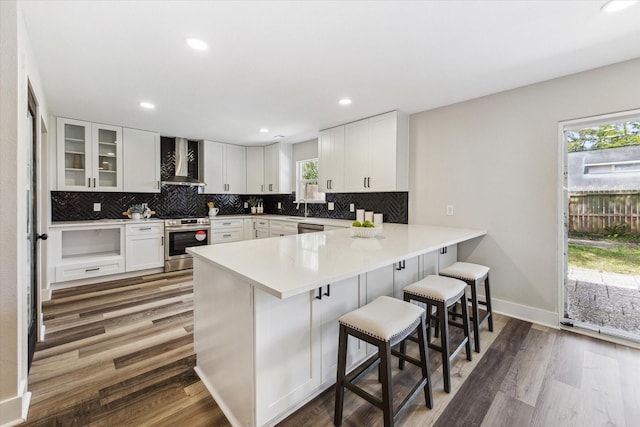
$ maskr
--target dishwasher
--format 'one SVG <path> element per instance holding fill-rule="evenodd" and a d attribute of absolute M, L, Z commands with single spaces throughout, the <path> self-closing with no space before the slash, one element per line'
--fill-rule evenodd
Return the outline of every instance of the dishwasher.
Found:
<path fill-rule="evenodd" d="M 324 231 L 324 225 L 319 224 L 299 223 L 298 224 L 298 234 L 308 233 L 312 233 L 322 231 Z"/>

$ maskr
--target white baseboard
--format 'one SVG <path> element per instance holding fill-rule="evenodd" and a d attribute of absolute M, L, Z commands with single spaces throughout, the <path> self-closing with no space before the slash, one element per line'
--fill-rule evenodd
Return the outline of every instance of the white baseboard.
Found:
<path fill-rule="evenodd" d="M 12 398 L 0 401 L 0 427 L 9 427 L 18 425 L 24 422 L 27 418 L 29 406 L 31 398 L 31 392 L 26 391 L 26 382 L 23 381 L 20 394 Z"/>
<path fill-rule="evenodd" d="M 492 298 L 492 308 L 493 312 L 526 321 L 538 324 L 557 329 L 560 327 L 558 313 L 522 305 L 507 301 Z"/>

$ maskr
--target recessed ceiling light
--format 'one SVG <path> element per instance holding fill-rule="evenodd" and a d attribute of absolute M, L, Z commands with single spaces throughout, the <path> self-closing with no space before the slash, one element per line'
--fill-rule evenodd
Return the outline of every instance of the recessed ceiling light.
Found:
<path fill-rule="evenodd" d="M 144 101 L 139 103 L 139 106 L 146 109 L 155 109 L 155 105 L 149 102 L 146 102 Z"/>
<path fill-rule="evenodd" d="M 340 105 L 350 105 L 352 102 L 352 100 L 348 98 L 343 98 L 338 101 Z"/>
<path fill-rule="evenodd" d="M 627 8 L 631 6 L 637 2 L 637 0 L 608 0 L 600 9 L 605 12 L 616 12 Z"/>
<path fill-rule="evenodd" d="M 203 40 L 196 38 L 188 38 L 186 41 L 189 47 L 193 48 L 193 49 L 202 51 L 208 49 L 208 45 Z"/>
<path fill-rule="evenodd" d="M 269 131 L 269 129 L 267 128 L 261 128 L 260 127 L 259 132 L 264 133 L 268 133 Z"/>

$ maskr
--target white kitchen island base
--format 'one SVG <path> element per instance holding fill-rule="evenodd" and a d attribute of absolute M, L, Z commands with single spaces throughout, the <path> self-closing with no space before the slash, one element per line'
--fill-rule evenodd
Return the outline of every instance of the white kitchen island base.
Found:
<path fill-rule="evenodd" d="M 399 290 L 394 288 L 395 266 L 414 265 L 413 278 L 438 271 L 437 257 L 429 256 L 442 248 L 485 234 L 484 230 L 465 230 L 434 227 L 385 224 L 384 234 L 373 239 L 350 238 L 347 229 L 189 249 L 194 256 L 194 338 L 197 361 L 196 371 L 232 425 L 244 427 L 272 425 L 280 421 L 335 382 L 338 336 L 337 318 L 382 295 L 397 295 Z M 353 339 L 349 344 L 348 365 L 352 368 L 374 350 Z M 397 283 L 403 287 L 406 277 Z M 417 261 L 404 263 L 404 259 Z"/>

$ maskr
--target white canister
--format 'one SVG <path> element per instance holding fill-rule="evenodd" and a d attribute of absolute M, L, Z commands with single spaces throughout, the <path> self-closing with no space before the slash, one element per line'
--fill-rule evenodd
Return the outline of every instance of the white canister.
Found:
<path fill-rule="evenodd" d="M 360 222 L 360 223 L 364 222 L 365 218 L 365 210 L 363 209 L 357 209 L 356 212 L 356 221 Z"/>
<path fill-rule="evenodd" d="M 366 221 L 373 222 L 373 211 L 366 211 L 364 215 L 364 220 Z"/>
<path fill-rule="evenodd" d="M 383 222 L 383 214 L 381 213 L 375 213 L 373 216 L 373 222 L 375 226 L 381 226 Z"/>

